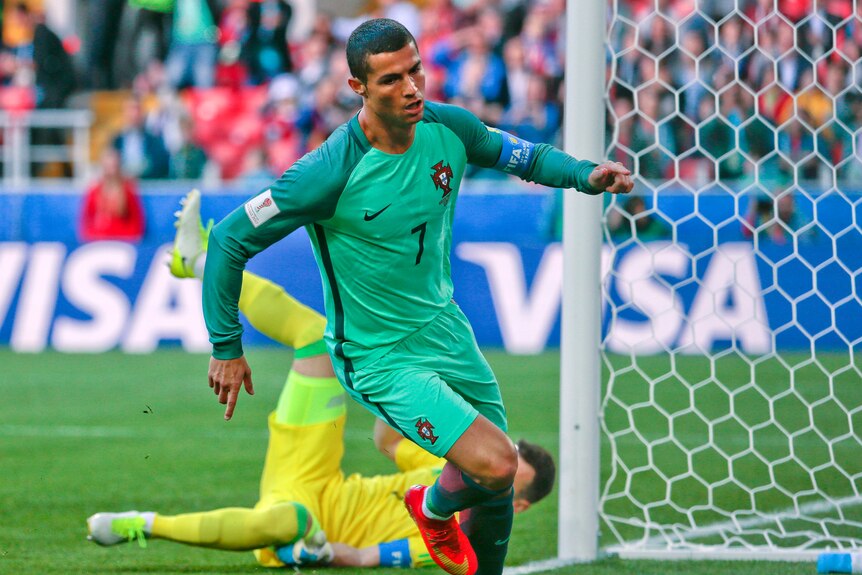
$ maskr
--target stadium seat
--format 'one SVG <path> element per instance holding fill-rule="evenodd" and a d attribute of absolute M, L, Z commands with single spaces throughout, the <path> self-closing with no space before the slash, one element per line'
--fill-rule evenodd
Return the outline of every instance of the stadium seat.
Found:
<path fill-rule="evenodd" d="M 195 139 L 219 165 L 224 179 L 231 179 L 239 175 L 242 169 L 242 159 L 250 147 L 261 145 L 263 141 L 262 109 L 266 102 L 266 87 L 245 87 L 238 89 L 223 86 L 209 89 L 189 89 L 184 92 L 183 98 L 193 118 Z"/>
<path fill-rule="evenodd" d="M 263 122 L 260 114 L 256 112 L 246 112 L 232 120 L 229 124 L 229 135 L 228 140 L 239 147 L 247 147 L 250 145 L 261 145 L 263 138 Z"/>
<path fill-rule="evenodd" d="M 293 138 L 278 140 L 271 143 L 267 146 L 267 156 L 269 159 L 269 168 L 275 173 L 280 174 L 286 170 L 292 164 L 301 157 L 301 150 L 300 143 L 297 136 Z"/>
<path fill-rule="evenodd" d="M 33 89 L 29 87 L 12 86 L 0 88 L 0 110 L 12 113 L 32 110 L 35 106 L 35 94 Z"/>
<path fill-rule="evenodd" d="M 99 157 L 105 146 L 109 145 L 115 134 L 121 129 L 123 122 L 123 103 L 131 97 L 131 92 L 127 90 L 105 90 L 92 92 L 90 99 L 90 109 L 93 115 L 93 122 L 91 128 L 90 159 L 94 160 Z"/>

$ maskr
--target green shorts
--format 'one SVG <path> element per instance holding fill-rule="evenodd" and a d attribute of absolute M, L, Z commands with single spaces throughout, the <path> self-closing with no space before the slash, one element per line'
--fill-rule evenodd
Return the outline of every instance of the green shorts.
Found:
<path fill-rule="evenodd" d="M 431 322 L 403 340 L 384 356 L 355 372 L 335 369 L 340 381 L 351 396 L 406 437 L 433 454 L 444 456 L 480 413 L 505 432 L 507 428 L 506 415 L 497 381 L 490 367 L 480 352 L 468 320 L 453 301 Z"/>

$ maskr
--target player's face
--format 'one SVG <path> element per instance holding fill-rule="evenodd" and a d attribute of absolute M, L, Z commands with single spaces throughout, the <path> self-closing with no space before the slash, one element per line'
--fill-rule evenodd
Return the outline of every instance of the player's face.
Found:
<path fill-rule="evenodd" d="M 414 44 L 410 43 L 398 51 L 369 55 L 367 61 L 369 70 L 367 80 L 363 86 L 365 99 L 364 106 L 372 113 L 394 126 L 401 126 L 419 123 L 423 116 L 424 106 L 425 75 L 419 55 Z"/>
<path fill-rule="evenodd" d="M 515 475 L 513 487 L 516 499 L 522 491 L 531 484 L 535 478 L 536 474 L 535 468 L 518 455 L 518 468 Z"/>

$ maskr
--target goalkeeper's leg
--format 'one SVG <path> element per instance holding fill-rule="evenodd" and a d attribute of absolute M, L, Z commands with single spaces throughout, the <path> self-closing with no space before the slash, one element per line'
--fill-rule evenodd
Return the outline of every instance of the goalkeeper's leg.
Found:
<path fill-rule="evenodd" d="M 314 527 L 313 517 L 300 503 L 284 502 L 265 509 L 227 508 L 199 513 L 191 513 L 174 516 L 155 515 L 151 532 L 152 537 L 160 538 L 198 546 L 228 550 L 249 550 L 295 542 L 307 535 Z"/>
<path fill-rule="evenodd" d="M 145 539 L 158 538 L 201 547 L 235 551 L 251 550 L 269 546 L 279 546 L 294 543 L 319 529 L 314 518 L 302 504 L 291 502 L 283 502 L 264 509 L 230 508 L 171 516 L 150 512 L 98 513 L 87 519 L 89 539 L 101 545 L 111 545 L 137 539 L 145 547 Z"/>
<path fill-rule="evenodd" d="M 98 513 L 87 519 L 89 539 L 101 545 L 111 545 L 136 539 L 144 546 L 147 538 L 161 538 L 191 545 L 228 550 L 245 550 L 284 546 L 302 540 L 313 540 L 321 528 L 314 517 L 317 494 L 335 474 L 340 473 L 340 461 L 343 454 L 343 428 L 346 412 L 345 394 L 335 377 L 316 377 L 302 374 L 292 369 L 269 423 L 270 437 L 261 483 L 261 500 L 255 509 L 231 508 L 172 516 L 150 512 Z M 331 372 L 328 356 L 316 355 L 295 362 L 306 365 L 308 371 Z M 295 501 L 294 493 L 300 493 L 311 509 Z"/>
<path fill-rule="evenodd" d="M 239 308 L 257 330 L 274 340 L 296 350 L 296 358 L 301 359 L 326 352 L 322 339 L 326 320 L 314 310 L 300 303 L 286 292 L 281 286 L 249 272 L 244 272 Z M 200 214 L 200 193 L 193 189 L 181 201 L 181 208 L 177 213 L 175 238 L 170 267 L 171 274 L 179 278 L 203 277 L 210 225 L 203 227 Z M 300 370 L 307 375 L 317 374 Z"/>

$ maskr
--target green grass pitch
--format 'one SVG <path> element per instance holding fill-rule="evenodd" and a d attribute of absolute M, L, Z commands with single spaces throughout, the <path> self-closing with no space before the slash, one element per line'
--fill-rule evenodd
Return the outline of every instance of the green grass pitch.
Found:
<path fill-rule="evenodd" d="M 169 349 L 149 355 L 104 354 L 100 355 L 18 354 L 0 348 L 0 573 L 18 575 L 56 573 L 97 574 L 263 573 L 269 571 L 257 566 L 251 554 L 206 550 L 153 540 L 145 550 L 132 543 L 104 549 L 85 541 L 85 518 L 96 511 L 138 509 L 174 514 L 226 506 L 252 506 L 255 500 L 266 442 L 266 415 L 274 404 L 290 364 L 291 353 L 275 349 L 255 349 L 248 353 L 254 372 L 256 396 L 242 395 L 233 422 L 222 421 L 223 410 L 206 384 L 207 357 Z M 487 354 L 499 378 L 510 417 L 512 436 L 538 441 L 557 453 L 559 353 L 552 352 L 530 357 L 513 357 L 493 350 Z M 813 563 L 638 561 L 608 559 L 589 565 L 571 566 L 554 572 L 578 575 L 671 574 L 726 574 L 789 575 L 814 573 Z M 512 566 L 556 555 L 556 493 L 516 519 L 508 562 Z M 372 417 L 355 405 L 350 406 L 344 469 L 366 473 L 389 472 L 392 468 L 372 447 Z M 353 570 L 304 569 L 308 573 L 352 575 Z"/>

